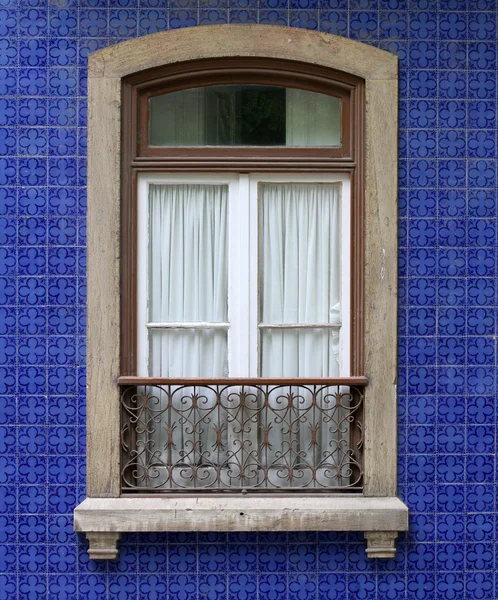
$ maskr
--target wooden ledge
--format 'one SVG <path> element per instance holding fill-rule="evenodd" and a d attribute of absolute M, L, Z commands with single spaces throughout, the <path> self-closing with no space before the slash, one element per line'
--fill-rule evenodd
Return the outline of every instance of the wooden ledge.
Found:
<path fill-rule="evenodd" d="M 213 531 L 364 531 L 369 542 L 368 555 L 375 557 L 392 557 L 395 553 L 395 540 L 398 532 L 408 530 L 408 507 L 396 497 L 370 498 L 359 496 L 334 496 L 322 495 L 306 496 L 262 495 L 228 496 L 213 495 L 200 497 L 186 496 L 115 498 L 87 498 L 74 510 L 74 527 L 76 531 L 86 533 L 90 543 L 89 553 L 96 558 L 113 558 L 117 555 L 115 535 L 124 532 Z M 99 555 L 92 547 L 92 539 L 99 539 Z M 106 553 L 104 534 L 108 534 L 110 546 Z M 379 545 L 379 535 L 382 541 Z"/>

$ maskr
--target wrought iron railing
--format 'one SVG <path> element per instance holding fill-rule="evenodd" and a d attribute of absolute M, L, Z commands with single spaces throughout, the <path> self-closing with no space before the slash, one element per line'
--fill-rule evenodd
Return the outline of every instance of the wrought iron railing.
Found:
<path fill-rule="evenodd" d="M 170 379 L 123 377 L 118 380 L 121 390 L 121 472 L 123 493 L 254 492 L 332 492 L 361 491 L 363 475 L 363 405 L 365 378 L 323 379 Z"/>

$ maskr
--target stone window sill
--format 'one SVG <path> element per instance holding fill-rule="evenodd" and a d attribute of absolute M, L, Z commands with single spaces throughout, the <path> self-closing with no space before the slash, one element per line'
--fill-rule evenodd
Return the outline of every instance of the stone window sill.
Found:
<path fill-rule="evenodd" d="M 398 532 L 408 530 L 408 507 L 396 497 L 333 496 L 327 495 L 301 496 L 282 495 L 210 496 L 175 496 L 161 497 L 86 498 L 74 511 L 74 526 L 76 531 L 85 533 L 89 542 L 89 554 L 91 559 L 112 559 L 118 556 L 117 544 L 120 533 L 137 532 L 202 531 L 363 531 L 367 540 L 367 553 L 370 557 L 383 558 L 393 558 L 396 552 L 395 543 Z"/>

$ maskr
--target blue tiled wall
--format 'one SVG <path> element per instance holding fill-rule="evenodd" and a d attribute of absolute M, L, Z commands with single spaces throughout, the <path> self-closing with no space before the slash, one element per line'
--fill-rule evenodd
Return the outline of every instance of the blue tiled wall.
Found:
<path fill-rule="evenodd" d="M 0 600 L 189 599 L 395 599 L 426 600 L 497 599 L 495 575 L 496 521 L 496 239 L 497 217 L 496 168 L 497 4 L 495 0 L 259 0 L 53 0 L 0 0 Z M 86 57 L 89 52 L 132 37 L 166 29 L 229 22 L 292 25 L 348 36 L 397 53 L 400 58 L 400 158 L 399 473 L 400 493 L 411 508 L 411 532 L 400 540 L 397 558 L 391 561 L 366 560 L 362 536 L 341 534 L 139 535 L 123 539 L 119 561 L 98 564 L 87 559 L 85 541 L 72 532 L 72 509 L 84 496 L 85 474 L 85 193 Z"/>

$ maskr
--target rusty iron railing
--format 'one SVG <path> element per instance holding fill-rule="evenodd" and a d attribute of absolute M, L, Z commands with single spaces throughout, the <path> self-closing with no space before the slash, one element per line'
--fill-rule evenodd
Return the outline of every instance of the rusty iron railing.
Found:
<path fill-rule="evenodd" d="M 318 379 L 177 379 L 122 377 L 118 380 L 121 390 L 121 462 L 122 492 L 147 494 L 205 492 L 247 493 L 252 492 L 358 492 L 362 490 L 363 468 L 363 401 L 366 378 Z"/>

